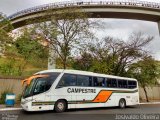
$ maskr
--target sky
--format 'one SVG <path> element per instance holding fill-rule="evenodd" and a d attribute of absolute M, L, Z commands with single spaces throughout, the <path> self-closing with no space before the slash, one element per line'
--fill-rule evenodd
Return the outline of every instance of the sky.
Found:
<path fill-rule="evenodd" d="M 154 36 L 154 40 L 153 41 L 146 49 L 150 51 L 150 52 L 156 59 L 160 60 L 160 37 L 157 23 L 153 22 L 143 21 L 139 20 L 135 20 L 117 19 L 111 19 L 105 18 L 107 19 L 102 19 L 106 26 L 106 29 L 101 31 L 96 32 L 96 33 L 98 36 L 102 36 L 104 37 L 108 35 L 111 36 L 123 39 L 125 40 L 131 33 L 136 32 L 141 32 L 146 34 L 147 35 Z M 45 4 L 49 3 L 67 1 L 65 0 L 0 0 L 0 11 L 8 16 L 12 14 L 21 10 L 36 6 Z M 140 1 L 158 2 L 160 3 L 160 0 L 142 0 Z M 98 1 L 96 0 L 82 0 L 85 1 Z M 106 0 L 97 0 L 100 1 L 108 1 Z M 76 1 L 83 1 L 81 0 L 73 0 Z M 66 0 L 69 1 L 74 1 L 72 0 Z M 117 0 L 119 1 L 121 0 Z M 134 0 L 135 1 L 137 0 Z"/>

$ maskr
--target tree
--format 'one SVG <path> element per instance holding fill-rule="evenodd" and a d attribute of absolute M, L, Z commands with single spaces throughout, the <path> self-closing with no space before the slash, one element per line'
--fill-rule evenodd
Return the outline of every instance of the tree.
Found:
<path fill-rule="evenodd" d="M 139 81 L 140 85 L 143 89 L 145 93 L 147 103 L 148 101 L 149 103 L 149 99 L 148 97 L 146 88 L 149 86 L 153 85 L 157 83 L 157 78 L 159 73 L 158 73 L 157 69 L 157 65 L 155 60 L 150 56 L 145 56 L 142 60 L 138 61 L 138 62 L 131 65 L 128 71 L 130 72 L 130 76 L 135 78 Z"/>
<path fill-rule="evenodd" d="M 23 64 L 22 64 L 18 67 L 19 69 L 19 74 L 21 75 L 27 64 L 28 63 L 30 62 L 35 65 L 38 63 L 39 63 L 38 66 L 39 67 L 43 66 L 43 64 L 47 65 L 47 61 L 46 61 L 48 57 L 48 51 L 43 44 L 44 43 L 39 43 L 36 39 L 32 33 L 32 29 L 30 28 L 23 28 L 21 31 L 22 34 L 18 37 L 16 39 L 13 45 L 16 47 L 18 55 L 18 57 L 20 57 L 25 60 L 24 61 Z"/>
<path fill-rule="evenodd" d="M 13 27 L 10 22 L 4 14 L 0 12 L 0 56 L 3 55 L 6 50 L 6 46 L 7 48 L 11 43 L 12 45 L 12 40 L 13 40 L 9 33 L 9 30 L 10 32 L 13 28 Z M 0 69 L 1 73 L 7 74 L 11 74 L 13 73 L 13 69 L 12 67 L 14 64 L 14 60 L 12 59 L 9 60 L 11 61 L 4 61 L 6 62 L 0 65 Z"/>
<path fill-rule="evenodd" d="M 6 45 L 10 44 L 12 41 L 12 37 L 10 36 L 8 32 L 12 30 L 13 28 L 13 27 L 10 23 L 10 22 L 3 13 L 0 12 L 0 52 L 2 53 L 4 50 Z"/>
<path fill-rule="evenodd" d="M 50 11 L 48 11 L 48 16 L 50 20 L 50 21 L 43 22 L 35 25 L 37 29 L 36 30 L 37 35 L 39 36 L 48 42 L 52 47 L 49 48 L 52 49 L 53 49 L 60 58 L 61 61 L 63 65 L 63 68 L 66 69 L 67 65 L 67 61 L 69 56 L 71 55 L 71 51 L 77 47 L 78 47 L 79 44 L 85 40 L 86 40 L 92 36 L 89 30 L 91 25 L 87 17 L 87 14 L 81 11 L 81 9 L 77 8 L 66 8 L 66 9 Z"/>
<path fill-rule="evenodd" d="M 79 58 L 73 58 L 73 62 L 70 64 L 72 64 L 72 68 L 79 70 L 91 71 L 90 70 L 91 66 L 92 68 L 93 62 L 94 61 L 91 55 L 84 51 Z"/>
<path fill-rule="evenodd" d="M 100 41 L 89 43 L 83 52 L 84 51 L 88 52 L 93 59 L 92 64 L 90 70 L 96 72 L 110 74 L 121 76 L 127 76 L 127 70 L 130 65 L 135 62 L 142 58 L 145 53 L 146 55 L 146 51 L 143 48 L 153 40 L 153 37 L 143 35 L 142 33 L 135 33 L 130 36 L 128 41 L 126 43 L 124 40 L 116 39 L 111 37 L 107 37 Z M 83 59 L 83 53 L 81 56 L 81 59 Z M 89 49 L 86 49 L 87 48 Z M 80 61 L 79 62 L 80 64 Z"/>
<path fill-rule="evenodd" d="M 3 53 L 5 57 L 1 58 L 0 70 L 0 74 L 5 75 L 18 76 L 16 75 L 20 76 L 28 74 L 29 73 L 23 72 L 28 70 L 30 71 L 29 74 L 35 71 L 36 70 L 47 68 L 48 56 L 48 50 L 44 45 L 44 44 L 37 41 L 38 38 L 35 37 L 32 31 L 33 31 L 32 28 L 28 27 L 23 27 L 23 28 L 18 30 L 18 33 L 14 33 L 14 36 L 16 36 L 13 41 L 13 42 L 6 46 L 5 49 L 4 53 Z"/>

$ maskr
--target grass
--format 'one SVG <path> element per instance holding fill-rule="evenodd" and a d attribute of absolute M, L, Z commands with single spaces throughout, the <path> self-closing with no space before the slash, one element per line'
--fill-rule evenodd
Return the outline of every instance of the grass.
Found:
<path fill-rule="evenodd" d="M 4 76 L 15 77 L 19 76 L 18 70 L 18 66 L 22 64 L 23 65 L 25 63 L 24 60 L 20 59 L 14 59 L 12 62 L 9 58 L 1 57 L 0 58 L 0 76 Z M 30 63 L 26 64 L 25 68 L 22 73 L 21 77 L 29 76 L 37 72 L 48 68 L 43 68 L 40 66 L 41 67 L 36 67 L 29 62 Z"/>

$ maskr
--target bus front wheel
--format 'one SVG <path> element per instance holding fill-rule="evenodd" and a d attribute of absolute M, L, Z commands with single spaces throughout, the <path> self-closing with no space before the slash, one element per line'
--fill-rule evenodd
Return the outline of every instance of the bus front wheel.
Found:
<path fill-rule="evenodd" d="M 55 104 L 54 110 L 59 113 L 62 112 L 63 112 L 67 109 L 67 105 L 66 101 L 62 100 L 58 100 Z"/>
<path fill-rule="evenodd" d="M 124 108 L 126 107 L 126 103 L 125 98 L 124 100 L 123 98 L 119 100 L 119 107 L 123 109 Z"/>

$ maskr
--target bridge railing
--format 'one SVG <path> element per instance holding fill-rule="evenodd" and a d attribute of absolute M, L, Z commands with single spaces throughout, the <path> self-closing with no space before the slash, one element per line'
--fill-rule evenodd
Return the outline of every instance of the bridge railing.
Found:
<path fill-rule="evenodd" d="M 11 20 L 21 16 L 36 12 L 38 12 L 50 9 L 57 8 L 71 7 L 80 6 L 91 6 L 95 5 L 96 7 L 96 5 L 107 6 L 131 6 L 142 7 L 147 8 L 160 9 L 160 3 L 151 2 L 143 1 L 127 0 L 120 0 L 122 1 L 115 0 L 111 0 L 109 1 L 95 1 L 97 2 L 91 1 L 85 2 L 81 1 L 80 3 L 80 1 L 76 2 L 75 1 L 65 2 L 59 2 L 46 4 L 38 6 L 33 7 L 28 9 L 23 10 L 11 15 L 12 16 L 8 16 L 8 19 Z"/>

